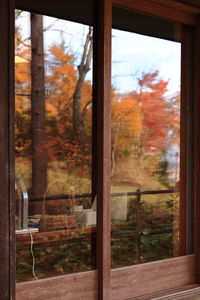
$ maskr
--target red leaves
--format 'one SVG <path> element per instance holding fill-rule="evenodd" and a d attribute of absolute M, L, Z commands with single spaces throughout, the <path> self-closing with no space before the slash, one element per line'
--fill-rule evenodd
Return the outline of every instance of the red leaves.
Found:
<path fill-rule="evenodd" d="M 138 100 L 140 103 L 142 114 L 142 122 L 144 145 L 145 149 L 150 152 L 155 152 L 159 151 L 162 147 L 166 146 L 168 133 L 169 111 L 169 103 L 166 96 L 168 82 L 162 80 L 158 78 L 158 71 L 153 73 L 143 74 L 142 79 L 138 80 L 140 86 L 140 90 L 137 96 Z"/>

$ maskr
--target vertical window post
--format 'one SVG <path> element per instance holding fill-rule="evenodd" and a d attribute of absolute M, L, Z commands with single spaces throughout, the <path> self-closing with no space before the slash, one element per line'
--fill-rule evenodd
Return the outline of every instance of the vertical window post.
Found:
<path fill-rule="evenodd" d="M 200 75 L 200 57 L 199 53 L 200 49 L 200 16 L 197 16 L 197 21 L 195 29 L 195 86 L 195 96 L 194 119 L 194 144 L 195 142 L 194 149 L 194 164 L 195 168 L 194 173 L 194 194 L 195 202 L 194 206 L 195 218 L 195 235 L 194 252 L 196 256 L 195 268 L 196 282 L 200 283 L 200 183 L 199 185 L 200 179 L 200 155 L 199 157 L 200 149 L 200 117 L 199 119 L 200 111 L 200 89 L 199 85 Z"/>
<path fill-rule="evenodd" d="M 96 65 L 95 80 L 96 88 L 95 97 L 97 110 L 96 114 L 97 126 L 97 143 L 96 147 L 97 151 L 97 209 L 98 213 L 97 218 L 97 258 L 98 280 L 98 291 L 99 299 L 110 299 L 110 227 L 111 223 L 110 218 L 110 183 L 111 161 L 111 39 L 112 17 L 112 5 L 111 0 L 97 0 L 96 2 L 97 26 L 94 37 L 94 45 L 96 52 Z"/>
<path fill-rule="evenodd" d="M 14 233 L 14 203 L 13 199 L 14 189 L 14 182 L 13 157 L 14 153 L 13 140 L 14 133 L 13 106 L 13 98 L 14 49 L 14 31 L 13 27 L 14 21 L 14 4 L 12 0 L 0 0 L 0 46 L 1 50 L 0 61 L 1 70 L 0 83 L 0 109 L 1 113 L 0 124 L 0 175 L 1 178 L 0 183 L 0 209 L 1 213 L 0 222 L 0 252 L 1 260 L 0 283 L 0 298 L 5 300 L 14 299 L 15 276 L 14 247 L 15 234 Z"/>
<path fill-rule="evenodd" d="M 194 169 L 193 165 L 194 161 L 193 153 L 194 149 L 193 140 L 193 134 L 194 130 L 193 126 L 194 116 L 193 117 L 194 111 L 194 54 L 194 32 L 192 27 L 186 25 L 182 25 L 182 51 L 181 56 L 182 60 L 181 67 L 181 130 L 180 134 L 181 142 L 181 154 L 180 167 L 181 171 L 180 190 L 181 205 L 180 210 L 180 255 L 187 255 L 193 253 L 193 241 L 194 243 L 193 234 L 194 228 L 193 224 L 194 214 L 193 188 L 194 178 L 193 173 Z"/>

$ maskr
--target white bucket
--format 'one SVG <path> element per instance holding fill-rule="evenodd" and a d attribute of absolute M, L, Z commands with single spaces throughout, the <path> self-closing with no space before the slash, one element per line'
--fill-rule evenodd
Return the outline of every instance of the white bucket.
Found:
<path fill-rule="evenodd" d="M 127 195 L 126 193 L 122 196 L 118 197 L 114 198 L 114 197 L 112 198 L 111 215 L 111 219 L 117 221 L 127 221 L 127 215 L 128 211 L 127 206 L 128 202 Z"/>
<path fill-rule="evenodd" d="M 72 210 L 74 215 L 75 215 L 76 220 L 77 224 L 81 225 L 82 226 L 92 226 L 96 225 L 96 210 L 90 209 L 83 209 L 83 205 L 81 209 L 81 206 L 74 206 Z"/>

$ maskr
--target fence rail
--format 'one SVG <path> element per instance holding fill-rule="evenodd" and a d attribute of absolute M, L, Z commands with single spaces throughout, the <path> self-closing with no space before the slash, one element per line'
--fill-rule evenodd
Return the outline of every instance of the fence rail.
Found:
<path fill-rule="evenodd" d="M 29 197 L 29 201 L 40 201 L 45 200 L 49 201 L 54 200 L 58 200 L 75 199 L 88 198 L 92 198 L 92 194 L 90 193 L 84 193 L 82 194 L 66 194 L 54 195 L 50 195 L 38 197 Z M 114 193 L 111 193 L 111 197 L 115 197 L 128 196 L 137 196 L 158 194 L 162 194 L 177 193 L 178 191 L 172 189 L 166 190 L 148 190 L 144 191 L 139 189 L 137 191 L 133 192 Z"/>

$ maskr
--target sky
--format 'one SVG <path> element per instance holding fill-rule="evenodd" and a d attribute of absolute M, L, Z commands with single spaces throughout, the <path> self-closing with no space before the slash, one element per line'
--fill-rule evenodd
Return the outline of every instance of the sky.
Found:
<path fill-rule="evenodd" d="M 113 30 L 112 49 L 112 78 L 114 86 L 121 91 L 130 89 L 137 86 L 137 78 L 139 78 L 143 72 L 153 72 L 158 70 L 161 78 L 168 81 L 169 79 L 169 94 L 180 91 L 180 70 L 181 66 L 180 62 L 181 54 L 180 56 L 181 47 L 179 43 L 157 38 L 155 38 L 118 30 Z"/>
<path fill-rule="evenodd" d="M 150 37 L 129 32 L 113 29 L 112 34 L 112 85 L 120 93 L 128 92 L 137 88 L 137 81 L 143 72 L 153 72 L 158 70 L 160 78 L 169 81 L 168 88 L 168 94 L 170 95 L 180 91 L 180 85 L 181 47 L 180 43 L 170 41 L 162 39 Z M 49 29 L 45 33 L 45 51 L 47 51 L 50 44 L 54 42 L 59 42 L 62 36 L 70 50 L 74 53 L 77 58 L 77 66 L 80 59 L 81 52 L 84 44 L 84 38 L 87 33 L 87 26 L 77 23 L 60 20 L 50 17 L 44 17 L 44 27 Z M 27 13 L 24 13 L 19 20 L 24 36 L 30 36 L 30 32 L 29 17 Z M 87 79 L 92 80 L 92 71 L 87 75 Z"/>

